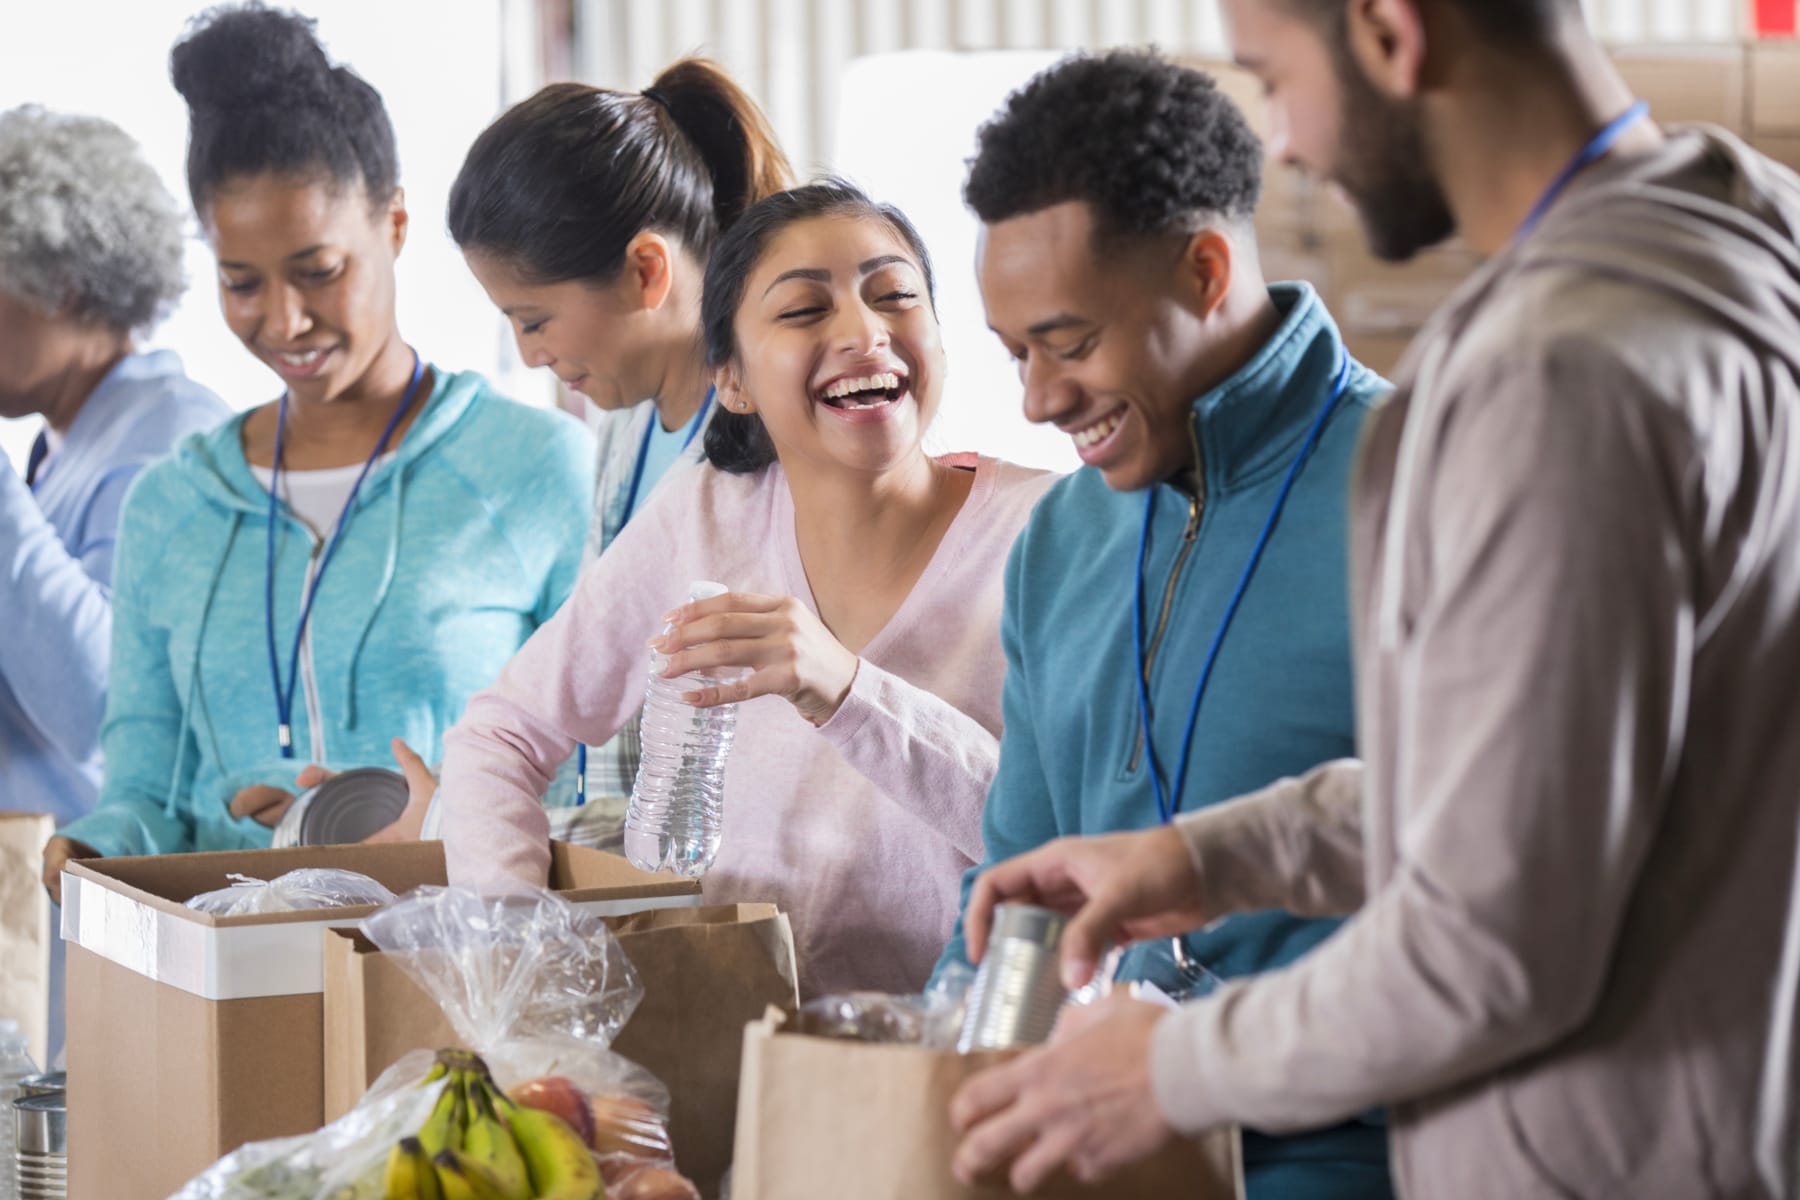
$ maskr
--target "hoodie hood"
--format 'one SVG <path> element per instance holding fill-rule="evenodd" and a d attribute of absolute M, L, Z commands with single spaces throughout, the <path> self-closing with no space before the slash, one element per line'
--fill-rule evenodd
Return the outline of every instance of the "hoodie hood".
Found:
<path fill-rule="evenodd" d="M 1700 126 L 1674 129 L 1658 150 L 1615 162 L 1603 161 L 1578 178 L 1536 231 L 1489 261 L 1426 325 L 1401 363 L 1401 387 L 1410 391 L 1410 406 L 1401 440 L 1384 540 L 1379 626 L 1384 647 L 1399 643 L 1407 523 L 1415 477 L 1441 416 L 1438 393 L 1469 361 L 1493 352 L 1496 338 L 1471 332 L 1491 323 L 1514 336 L 1500 339 L 1512 354 L 1535 354 L 1571 331 L 1546 325 L 1539 313 L 1515 311 L 1508 292 L 1529 293 L 1544 277 L 1609 280 L 1693 307 L 1692 346 L 1664 346 L 1669 354 L 1703 356 L 1722 336 L 1739 342 L 1757 363 L 1778 363 L 1800 375 L 1800 347 L 1791 336 L 1800 308 L 1800 179 L 1723 130 Z M 1578 336 L 1633 337 L 1628 325 L 1603 314 Z"/>
<path fill-rule="evenodd" d="M 209 504 L 227 512 L 266 517 L 269 493 L 253 476 L 242 450 L 242 426 L 247 414 L 241 414 L 207 434 L 187 439 L 173 456 L 177 474 Z M 358 510 L 382 497 L 412 466 L 457 427 L 487 383 L 474 372 L 452 373 L 427 363 L 432 375 L 432 389 L 423 407 L 390 458 L 376 465 L 364 482 L 356 503 Z"/>

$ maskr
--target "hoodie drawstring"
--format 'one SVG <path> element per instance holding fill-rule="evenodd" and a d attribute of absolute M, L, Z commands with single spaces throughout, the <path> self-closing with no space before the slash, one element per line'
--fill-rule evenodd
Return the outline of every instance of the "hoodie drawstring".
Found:
<path fill-rule="evenodd" d="M 396 462 L 393 511 L 390 534 L 382 576 L 354 644 L 345 675 L 344 706 L 344 724 L 346 729 L 355 729 L 357 724 L 356 691 L 356 674 L 361 655 L 378 614 L 389 594 L 396 575 L 404 509 L 406 470 Z"/>
<path fill-rule="evenodd" d="M 165 797 L 164 814 L 171 819 L 178 819 L 179 784 L 185 761 L 194 701 L 199 689 L 199 678 L 205 632 L 227 563 L 244 520 L 243 512 L 234 512 L 223 548 L 217 558 L 204 598 L 195 639 L 195 646 L 187 687 L 182 699 L 181 715 L 177 733 L 177 753 Z M 218 761 L 218 769 L 224 774 L 224 762 Z"/>

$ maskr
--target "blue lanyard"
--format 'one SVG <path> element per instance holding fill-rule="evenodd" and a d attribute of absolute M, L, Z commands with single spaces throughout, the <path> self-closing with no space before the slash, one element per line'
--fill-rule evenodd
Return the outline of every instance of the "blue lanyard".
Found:
<path fill-rule="evenodd" d="M 277 705 L 279 750 L 284 760 L 293 758 L 291 715 L 298 676 L 298 655 L 316 597 L 364 481 L 383 452 L 399 423 L 412 404 L 423 375 L 423 364 L 415 350 L 412 374 L 402 402 L 390 418 L 376 446 L 355 481 L 331 533 L 319 565 L 304 593 L 301 613 L 289 657 L 287 681 L 283 683 L 277 655 L 275 631 L 275 597 L 276 532 L 288 393 L 284 392 L 279 402 L 274 461 L 269 493 L 265 586 L 265 619 L 269 664 Z"/>
<path fill-rule="evenodd" d="M 1345 349 L 1333 389 L 1316 416 L 1287 473 L 1204 658 L 1191 702 L 1172 790 L 1166 784 L 1152 739 L 1151 710 L 1145 666 L 1146 648 L 1144 634 L 1145 590 L 1144 581 L 1149 536 L 1152 524 L 1156 493 L 1154 485 L 1147 494 L 1137 562 L 1133 627 L 1136 656 L 1134 667 L 1139 698 L 1141 731 L 1148 770 L 1162 823 L 1168 824 L 1175 815 L 1185 783 L 1199 708 L 1227 631 L 1244 596 L 1300 472 L 1320 438 L 1326 422 L 1347 390 L 1352 362 Z"/>
<path fill-rule="evenodd" d="M 1640 100 L 1596 133 L 1558 174 L 1522 222 L 1514 236 L 1515 243 L 1528 236 L 1538 225 L 1573 179 L 1595 161 L 1610 151 L 1627 130 L 1650 112 L 1648 103 Z"/>
<path fill-rule="evenodd" d="M 639 447 L 630 481 L 625 507 L 620 519 L 620 528 L 630 521 L 637 505 L 638 496 L 651 442 L 655 432 L 658 418 L 653 414 Z M 585 805 L 587 798 L 587 771 L 588 749 L 586 743 L 577 743 L 577 770 L 575 792 L 575 806 Z M 714 389 L 709 387 L 701 406 L 692 419 L 678 455 L 686 452 L 703 424 L 714 397 Z"/>
<path fill-rule="evenodd" d="M 629 521 L 637 505 L 642 478 L 646 465 L 649 451 L 658 423 L 654 415 L 640 443 L 629 485 L 626 504 L 620 520 L 621 528 Z M 691 420 L 678 455 L 686 452 L 700 429 L 713 398 L 714 391 L 710 386 L 702 404 Z"/>

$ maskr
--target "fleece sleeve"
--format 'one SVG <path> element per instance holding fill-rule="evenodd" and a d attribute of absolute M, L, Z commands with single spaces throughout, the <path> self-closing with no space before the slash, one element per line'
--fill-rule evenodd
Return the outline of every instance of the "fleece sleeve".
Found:
<path fill-rule="evenodd" d="M 1396 867 L 1335 937 L 1289 968 L 1234 985 L 1161 1023 L 1152 1052 L 1155 1091 L 1172 1124 L 1189 1131 L 1237 1121 L 1276 1133 L 1335 1122 L 1367 1108 L 1452 1088 L 1541 1050 L 1580 1025 L 1595 1005 L 1655 830 L 1676 756 L 1696 618 L 1684 544 L 1700 461 L 1689 431 L 1653 388 L 1599 348 L 1570 344 L 1503 366 L 1440 398 L 1446 415 L 1409 506 L 1408 554 L 1432 567 L 1399 652 L 1409 666 L 1396 707 Z"/>
<path fill-rule="evenodd" d="M 115 567 L 112 613 L 111 676 L 101 740 L 107 767 L 96 811 L 65 826 L 60 834 L 88 845 L 104 856 L 174 853 L 193 849 L 193 829 L 184 807 L 171 814 L 166 803 L 169 795 L 185 796 L 192 786 L 199 750 L 183 721 L 180 695 L 173 677 L 166 633 L 149 619 L 148 592 L 156 586 L 156 564 L 164 534 L 154 519 L 156 496 L 139 487 L 130 494 L 121 519 Z"/>

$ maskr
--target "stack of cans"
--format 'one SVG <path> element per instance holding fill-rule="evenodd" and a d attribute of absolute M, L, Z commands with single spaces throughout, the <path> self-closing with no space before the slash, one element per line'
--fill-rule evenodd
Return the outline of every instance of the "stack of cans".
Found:
<path fill-rule="evenodd" d="M 51 1089 L 50 1085 L 63 1083 L 62 1073 L 47 1076 L 37 1076 L 22 1082 L 19 1096 L 13 1103 L 17 1195 L 20 1200 L 64 1200 L 67 1194 L 67 1158 L 66 1091 Z"/>
<path fill-rule="evenodd" d="M 996 906 L 989 944 L 968 995 L 966 1011 L 957 1047 L 959 1053 L 1012 1048 L 1047 1042 L 1066 996 L 1059 979 L 1057 952 L 1065 921 L 1060 912 L 1030 905 L 1004 904 Z"/>

